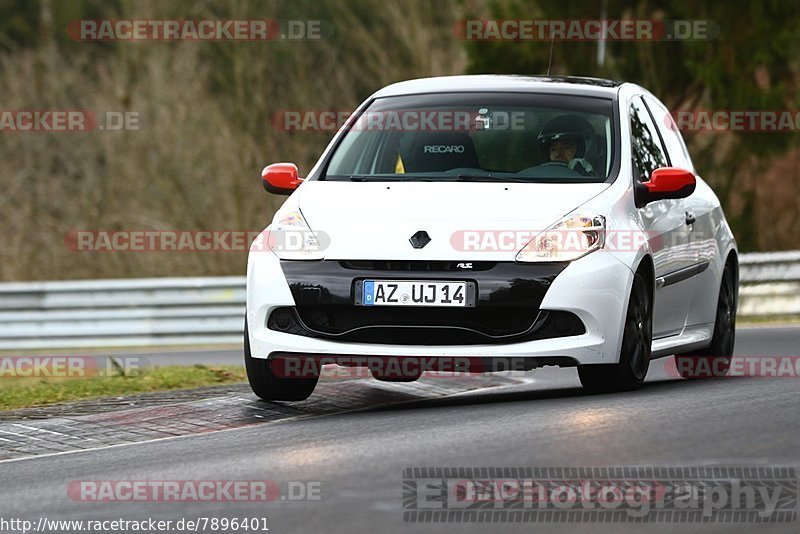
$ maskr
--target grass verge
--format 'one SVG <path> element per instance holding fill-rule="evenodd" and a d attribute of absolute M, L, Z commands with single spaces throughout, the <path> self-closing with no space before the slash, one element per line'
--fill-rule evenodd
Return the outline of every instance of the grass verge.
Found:
<path fill-rule="evenodd" d="M 800 316 L 796 315 L 774 315 L 770 316 L 764 316 L 760 317 L 756 316 L 751 316 L 745 317 L 737 316 L 737 326 L 741 325 L 742 326 L 793 326 L 800 325 Z"/>
<path fill-rule="evenodd" d="M 72 377 L 68 378 L 45 377 L 29 378 L 18 377 L 14 378 L 6 377 L 0 378 L 0 410 L 6 410 L 53 404 L 70 401 L 119 396 L 147 392 L 177 390 L 235 383 L 246 380 L 244 366 L 228 365 L 215 366 L 195 365 L 193 366 L 173 366 L 155 367 L 126 375 L 121 371 L 110 376 Z"/>

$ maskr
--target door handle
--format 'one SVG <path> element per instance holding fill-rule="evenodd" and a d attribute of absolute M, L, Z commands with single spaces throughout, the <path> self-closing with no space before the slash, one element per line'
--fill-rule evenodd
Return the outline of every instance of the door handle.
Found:
<path fill-rule="evenodd" d="M 685 219 L 686 225 L 691 225 L 695 223 L 696 221 L 696 217 L 691 213 L 687 211 L 686 213 L 685 211 Z"/>

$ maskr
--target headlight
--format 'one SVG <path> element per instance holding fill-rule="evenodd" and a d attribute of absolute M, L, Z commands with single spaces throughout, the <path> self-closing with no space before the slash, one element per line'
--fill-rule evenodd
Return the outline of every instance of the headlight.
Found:
<path fill-rule="evenodd" d="M 551 262 L 572 261 L 603 247 L 605 243 L 605 218 L 600 216 L 575 213 L 568 216 L 535 237 L 516 255 L 516 262 Z"/>
<path fill-rule="evenodd" d="M 324 258 L 324 250 L 319 235 L 311 230 L 299 210 L 295 209 L 277 212 L 269 228 L 268 243 L 269 247 L 280 259 L 293 260 L 319 260 Z"/>

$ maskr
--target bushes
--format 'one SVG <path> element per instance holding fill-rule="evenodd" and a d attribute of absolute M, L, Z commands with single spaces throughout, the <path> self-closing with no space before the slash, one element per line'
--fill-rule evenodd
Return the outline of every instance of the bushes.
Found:
<path fill-rule="evenodd" d="M 260 187 L 260 170 L 267 162 L 294 161 L 306 173 L 330 139 L 332 133 L 278 131 L 269 124 L 273 115 L 281 109 L 350 110 L 380 86 L 402 79 L 463 72 L 466 62 L 460 43 L 449 30 L 458 15 L 457 2 L 416 2 L 386 3 L 297 0 L 290 2 L 243 1 L 206 8 L 200 3 L 123 2 L 101 14 L 84 15 L 97 6 L 71 2 L 70 13 L 60 13 L 61 3 L 52 6 L 52 36 L 37 41 L 27 33 L 0 55 L 0 87 L 5 109 L 79 109 L 138 112 L 139 131 L 56 133 L 3 133 L 0 151 L 3 192 L 0 202 L 0 219 L 5 235 L 0 253 L 0 280 L 13 280 L 244 274 L 245 252 L 192 253 L 72 252 L 64 244 L 65 233 L 74 230 L 204 230 L 253 230 L 265 227 L 282 198 L 265 193 Z M 333 32 L 326 40 L 293 42 L 176 42 L 98 43 L 70 41 L 64 34 L 68 21 L 87 16 L 122 19 L 320 18 Z M 34 29 L 43 24 L 26 19 Z"/>

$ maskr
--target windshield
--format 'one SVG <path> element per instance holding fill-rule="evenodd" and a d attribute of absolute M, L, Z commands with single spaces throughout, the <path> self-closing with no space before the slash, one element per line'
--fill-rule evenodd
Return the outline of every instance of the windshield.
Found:
<path fill-rule="evenodd" d="M 322 180 L 379 181 L 474 181 L 582 183 L 607 181 L 614 164 L 612 107 L 611 99 L 574 96 L 530 94 L 482 93 L 458 93 L 378 98 L 359 115 L 351 118 L 347 131 L 334 151 Z"/>

